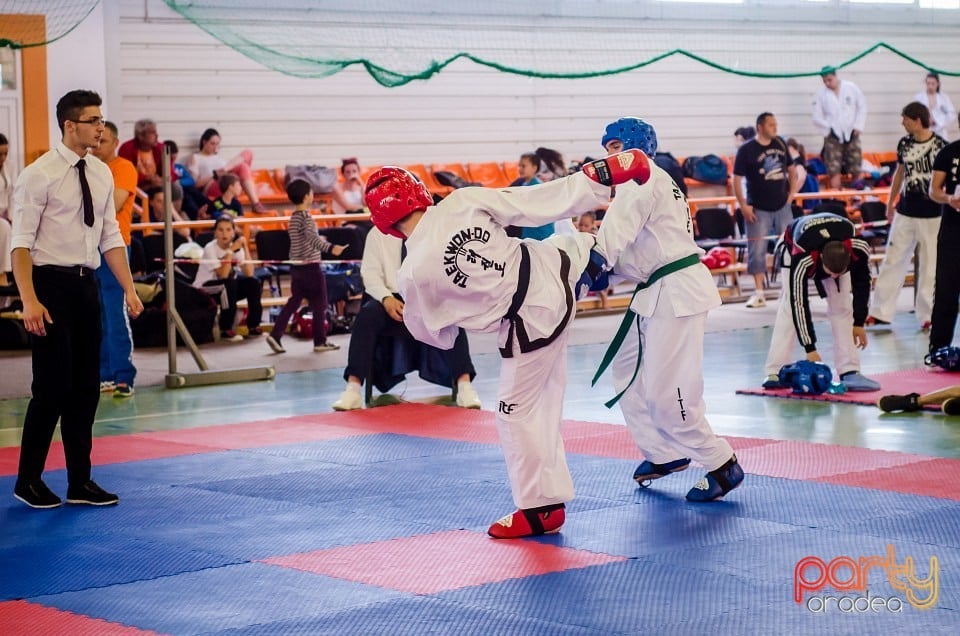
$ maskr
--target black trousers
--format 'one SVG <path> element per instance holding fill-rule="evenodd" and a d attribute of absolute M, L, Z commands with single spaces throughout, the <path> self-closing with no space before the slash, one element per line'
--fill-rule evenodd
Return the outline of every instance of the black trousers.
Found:
<path fill-rule="evenodd" d="M 345 380 L 352 376 L 360 378 L 362 382 L 366 382 L 370 373 L 378 338 L 382 335 L 411 337 L 403 323 L 392 320 L 379 300 L 368 299 L 362 306 L 353 324 L 348 351 L 348 363 L 343 375 Z M 469 347 L 465 331 L 460 329 L 453 348 L 442 352 L 447 358 L 454 381 L 463 374 L 469 374 L 472 378 L 475 374 L 469 352 Z M 425 348 L 430 345 L 422 344 Z"/>
<path fill-rule="evenodd" d="M 318 263 L 307 265 L 295 265 L 290 267 L 291 283 L 291 295 L 275 322 L 271 335 L 278 341 L 282 338 L 290 319 L 299 308 L 304 298 L 308 300 L 313 316 L 313 340 L 315 347 L 326 343 L 327 331 L 325 324 L 325 316 L 327 305 L 327 291 L 325 275 L 322 266 Z"/>
<path fill-rule="evenodd" d="M 251 329 L 259 326 L 262 320 L 262 281 L 255 277 L 239 276 L 232 276 L 229 278 L 210 281 L 203 285 L 223 285 L 228 299 L 226 306 L 221 306 L 219 318 L 219 327 L 221 331 L 228 331 L 233 329 L 237 310 L 237 303 L 242 298 L 248 301 L 248 313 L 246 321 L 246 326 Z"/>
<path fill-rule="evenodd" d="M 929 346 L 932 351 L 952 344 L 958 316 L 958 303 L 960 303 L 960 220 L 944 217 L 938 238 L 934 301 L 931 317 L 931 325 Z M 957 212 L 950 212 L 957 217 Z"/>
<path fill-rule="evenodd" d="M 53 322 L 46 325 L 46 337 L 32 336 L 32 395 L 25 416 L 18 471 L 18 483 L 29 483 L 41 477 L 56 425 L 59 420 L 69 484 L 80 485 L 90 479 L 91 467 L 92 429 L 99 401 L 99 361 L 101 337 L 100 306 L 96 278 L 91 274 L 81 276 L 34 266 L 33 281 L 38 299 L 47 309 Z"/>

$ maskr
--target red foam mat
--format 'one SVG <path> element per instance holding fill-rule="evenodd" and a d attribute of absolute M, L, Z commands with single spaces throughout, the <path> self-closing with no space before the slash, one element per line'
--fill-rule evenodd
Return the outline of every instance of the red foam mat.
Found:
<path fill-rule="evenodd" d="M 92 457 L 96 465 L 173 457 L 229 450 L 385 433 L 445 440 L 492 444 L 499 443 L 493 412 L 419 404 L 403 404 L 343 413 L 319 413 L 271 420 L 96 438 Z M 736 451 L 746 471 L 753 474 L 800 480 L 813 480 L 960 500 L 960 493 L 942 485 L 953 482 L 948 478 L 960 473 L 960 459 L 940 459 L 904 453 L 806 442 L 736 437 L 726 437 Z M 640 454 L 626 428 L 621 425 L 568 420 L 564 422 L 563 433 L 567 452 L 602 457 L 640 460 Z M 0 448 L 0 475 L 16 475 L 19 447 Z M 51 448 L 46 469 L 63 468 L 63 447 L 58 441 Z M 934 377 L 944 374 L 919 370 Z"/>
<path fill-rule="evenodd" d="M 839 485 L 852 486 L 955 500 L 960 500 L 960 495 L 957 491 L 955 480 L 948 477 L 960 474 L 960 460 L 938 458 L 906 464 L 829 476 L 817 480 Z"/>
<path fill-rule="evenodd" d="M 863 448 L 795 441 L 779 441 L 770 444 L 737 450 L 738 459 L 748 473 L 799 480 L 819 479 L 856 471 L 868 471 L 926 461 L 929 457 L 899 452 L 867 449 Z M 960 469 L 960 460 L 947 460 L 953 462 Z"/>
<path fill-rule="evenodd" d="M 32 636 L 40 634 L 65 634 L 107 636 L 139 636 L 156 634 L 156 632 L 138 629 L 98 619 L 21 600 L 0 602 L 0 634 L 7 636 Z"/>
<path fill-rule="evenodd" d="M 737 394 L 846 403 L 874 406 L 882 395 L 915 393 L 924 394 L 960 384 L 960 374 L 948 372 L 938 368 L 917 368 L 907 370 L 869 375 L 870 378 L 879 382 L 882 388 L 878 391 L 866 392 L 848 392 L 836 395 L 828 393 L 818 395 L 794 394 L 790 389 L 772 390 L 765 390 L 760 387 L 750 387 L 736 390 Z M 932 405 L 924 408 L 928 410 L 939 411 L 939 406 Z"/>
<path fill-rule="evenodd" d="M 430 594 L 506 580 L 575 569 L 625 560 L 626 557 L 596 553 L 527 541 L 492 541 L 485 534 L 464 530 L 449 531 L 316 551 L 266 559 L 265 563 L 416 594 Z M 422 566 L 427 562 L 431 564 L 430 569 Z M 370 563 L 377 563 L 375 568 L 368 567 Z"/>

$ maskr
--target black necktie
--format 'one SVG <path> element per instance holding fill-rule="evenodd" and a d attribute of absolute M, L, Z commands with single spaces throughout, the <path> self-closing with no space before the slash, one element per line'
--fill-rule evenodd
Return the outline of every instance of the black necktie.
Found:
<path fill-rule="evenodd" d="M 89 185 L 85 175 L 85 159 L 80 159 L 76 165 L 78 170 L 82 196 L 84 219 L 84 223 L 89 227 L 94 226 L 94 214 L 92 197 Z"/>

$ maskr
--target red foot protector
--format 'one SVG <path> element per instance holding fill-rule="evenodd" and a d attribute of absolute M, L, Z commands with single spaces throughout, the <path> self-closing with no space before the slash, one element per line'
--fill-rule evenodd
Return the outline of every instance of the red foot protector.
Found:
<path fill-rule="evenodd" d="M 518 510 L 513 513 L 502 518 L 490 526 L 488 533 L 491 537 L 499 539 L 513 539 L 557 533 L 565 520 L 565 511 L 562 503 L 558 505 L 532 509 Z"/>

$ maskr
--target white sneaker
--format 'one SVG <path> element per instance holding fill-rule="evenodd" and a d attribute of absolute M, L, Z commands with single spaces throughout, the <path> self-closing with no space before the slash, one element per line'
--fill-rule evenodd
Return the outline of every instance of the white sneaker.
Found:
<path fill-rule="evenodd" d="M 267 344 L 273 352 L 278 354 L 287 352 L 280 341 L 276 340 L 272 335 L 267 335 L 266 340 Z"/>
<path fill-rule="evenodd" d="M 346 411 L 360 409 L 363 405 L 363 400 L 360 385 L 349 383 L 347 387 L 342 393 L 339 399 L 333 403 L 332 408 L 336 411 Z"/>
<path fill-rule="evenodd" d="M 456 405 L 461 408 L 474 409 L 481 409 L 481 402 L 478 395 L 470 382 L 463 382 L 458 385 L 456 401 Z"/>
<path fill-rule="evenodd" d="M 757 308 L 766 306 L 766 301 L 764 296 L 759 294 L 754 293 L 747 301 L 745 306 L 748 308 Z"/>
<path fill-rule="evenodd" d="M 112 393 L 116 387 L 115 382 L 111 381 L 101 381 L 100 384 L 100 393 Z"/>
<path fill-rule="evenodd" d="M 330 342 L 319 345 L 313 347 L 313 351 L 318 353 L 323 352 L 339 350 L 340 347 L 337 345 Z"/>

